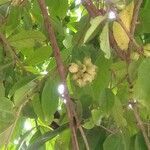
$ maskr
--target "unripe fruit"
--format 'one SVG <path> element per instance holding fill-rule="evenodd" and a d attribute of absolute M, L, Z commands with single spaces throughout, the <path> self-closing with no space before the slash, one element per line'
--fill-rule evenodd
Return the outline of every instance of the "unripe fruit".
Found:
<path fill-rule="evenodd" d="M 78 75 L 76 74 L 75 73 L 72 77 L 73 80 L 77 80 L 78 79 Z"/>
<path fill-rule="evenodd" d="M 72 73 L 77 73 L 79 69 L 79 66 L 76 64 L 74 63 L 73 62 L 69 68 L 69 71 Z"/>
<path fill-rule="evenodd" d="M 79 79 L 76 81 L 79 87 L 84 87 L 86 85 L 86 81 L 85 83 L 82 79 Z"/>
<path fill-rule="evenodd" d="M 86 67 L 83 63 L 81 66 L 81 71 L 83 74 L 86 70 Z"/>
<path fill-rule="evenodd" d="M 80 61 L 76 61 L 76 63 L 72 63 L 69 68 L 69 70 L 72 74 L 73 72 L 72 78 L 76 83 L 79 87 L 83 87 L 89 83 L 90 83 L 94 80 L 96 73 L 96 68 L 97 68 L 96 66 L 92 64 L 91 59 L 92 58 L 85 57 L 82 64 Z"/>
<path fill-rule="evenodd" d="M 90 65 L 92 66 L 87 67 L 86 73 L 87 72 L 90 74 L 92 74 L 94 71 L 95 73 L 96 67 L 95 65 Z"/>
<path fill-rule="evenodd" d="M 85 57 L 83 61 L 83 63 L 87 66 L 93 64 L 91 62 L 91 58 Z"/>
<path fill-rule="evenodd" d="M 91 78 L 92 78 L 90 74 L 86 73 L 84 73 L 83 76 L 83 81 L 86 82 L 91 82 Z"/>

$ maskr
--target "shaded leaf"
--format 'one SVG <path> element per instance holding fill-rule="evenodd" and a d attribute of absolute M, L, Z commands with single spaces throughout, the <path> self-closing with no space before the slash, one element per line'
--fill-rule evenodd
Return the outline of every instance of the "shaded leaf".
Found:
<path fill-rule="evenodd" d="M 126 144 L 124 140 L 123 135 L 119 134 L 112 134 L 114 135 L 109 135 L 104 142 L 103 146 L 104 150 L 126 150 Z"/>
<path fill-rule="evenodd" d="M 138 71 L 138 77 L 135 87 L 135 98 L 146 106 L 150 105 L 149 104 L 149 100 L 150 86 L 150 58 L 145 58 L 147 59 L 144 59 L 142 63 L 140 65 Z"/>
<path fill-rule="evenodd" d="M 115 102 L 112 112 L 112 114 L 116 123 L 119 127 L 123 127 L 127 125 L 127 123 L 123 115 L 123 109 L 121 103 L 117 97 L 115 98 Z"/>
<path fill-rule="evenodd" d="M 53 115 L 57 109 L 58 105 L 58 98 L 59 100 L 57 89 L 58 88 L 57 85 L 58 87 L 57 81 L 51 78 L 52 79 L 48 79 L 46 82 L 42 92 L 42 108 L 44 112 L 44 114 L 46 121 L 49 121 L 47 122 L 51 121 L 51 117 L 53 117 Z"/>
<path fill-rule="evenodd" d="M 135 142 L 135 150 L 147 150 L 146 144 L 144 140 L 144 138 L 142 134 L 143 133 L 139 133 L 136 135 Z"/>
<path fill-rule="evenodd" d="M 43 121 L 44 119 L 44 112 L 43 114 L 42 106 L 40 100 L 39 94 L 35 94 L 32 100 L 32 103 L 34 111 L 36 114 L 40 119 L 41 120 Z"/>
<path fill-rule="evenodd" d="M 114 95 L 110 89 L 105 89 L 101 94 L 99 102 L 100 103 L 100 107 L 102 110 L 103 111 L 107 113 L 107 114 L 111 113 L 112 108 L 113 108 L 115 101 Z"/>

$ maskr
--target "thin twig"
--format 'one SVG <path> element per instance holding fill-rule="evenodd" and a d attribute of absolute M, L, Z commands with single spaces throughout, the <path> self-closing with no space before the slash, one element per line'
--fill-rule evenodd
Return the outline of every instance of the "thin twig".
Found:
<path fill-rule="evenodd" d="M 79 130 L 83 139 L 84 143 L 86 147 L 86 150 L 90 150 L 87 138 L 81 125 L 81 122 L 79 120 L 76 112 L 74 108 L 74 115 L 76 122 L 77 127 Z"/>
<path fill-rule="evenodd" d="M 64 98 L 67 102 L 66 105 L 67 113 L 69 121 L 70 129 L 71 127 L 72 145 L 74 150 L 79 150 L 79 145 L 77 140 L 76 127 L 75 128 L 73 117 L 74 119 L 74 114 L 72 109 L 73 109 L 71 101 L 69 94 L 69 93 L 66 82 L 66 75 L 62 59 L 60 54 L 60 50 L 57 43 L 55 34 L 49 18 L 48 11 L 46 5 L 45 0 L 38 0 L 39 5 L 43 16 L 44 20 L 45 27 L 47 31 L 49 40 L 51 44 L 53 51 L 55 59 L 57 64 L 57 68 L 62 82 L 65 88 L 64 97 Z"/>
<path fill-rule="evenodd" d="M 140 8 L 143 1 L 144 0 L 135 0 L 136 2 L 134 9 L 133 14 L 131 25 L 130 34 L 133 35 L 134 35 L 135 30 L 136 26 L 139 13 Z"/>
<path fill-rule="evenodd" d="M 98 125 L 109 133 L 112 134 L 114 134 L 117 133 L 109 129 L 102 125 Z"/>
<path fill-rule="evenodd" d="M 145 128 L 141 119 L 139 113 L 137 109 L 137 105 L 135 104 L 132 105 L 133 109 L 134 115 L 139 127 L 142 132 L 143 136 L 145 140 L 145 142 L 147 146 L 148 150 L 150 150 L 150 142 L 148 136 L 147 136 Z"/>
<path fill-rule="evenodd" d="M 86 9 L 91 17 L 95 17 L 99 15 L 104 15 L 105 13 L 106 12 L 102 9 L 98 9 L 93 3 L 92 0 L 81 0 L 83 5 Z"/>
<path fill-rule="evenodd" d="M 144 0 L 135 0 L 135 2 L 136 2 L 134 7 L 132 20 L 131 23 L 130 33 L 133 37 L 134 35 L 136 26 L 139 13 L 140 8 L 143 1 Z M 130 55 L 132 48 L 132 43 L 130 40 L 128 48 L 128 57 L 130 57 Z"/>
<path fill-rule="evenodd" d="M 85 142 L 86 150 L 90 150 L 88 142 L 85 134 L 81 125 L 80 124 L 79 129 L 81 134 L 83 138 L 84 144 Z"/>

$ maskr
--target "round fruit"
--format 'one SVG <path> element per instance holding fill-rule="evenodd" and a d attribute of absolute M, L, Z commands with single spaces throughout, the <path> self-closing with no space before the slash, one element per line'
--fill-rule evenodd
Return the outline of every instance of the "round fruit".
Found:
<path fill-rule="evenodd" d="M 79 69 L 79 66 L 76 64 L 74 63 L 73 62 L 69 68 L 69 71 L 72 73 L 77 73 Z"/>

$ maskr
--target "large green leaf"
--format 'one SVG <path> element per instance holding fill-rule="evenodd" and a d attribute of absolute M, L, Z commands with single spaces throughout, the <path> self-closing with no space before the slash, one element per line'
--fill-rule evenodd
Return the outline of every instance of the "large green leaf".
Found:
<path fill-rule="evenodd" d="M 22 79 L 15 83 L 11 89 L 10 88 L 9 95 L 10 97 L 20 88 L 24 86 L 30 82 L 34 79 L 35 79 L 35 76 L 29 76 L 22 78 Z"/>
<path fill-rule="evenodd" d="M 10 1 L 11 0 L 0 0 L 0 5 L 2 5 Z"/>
<path fill-rule="evenodd" d="M 147 59 L 144 59 L 142 63 L 140 65 L 138 71 L 138 77 L 135 88 L 135 96 L 136 100 L 140 101 L 142 103 L 146 106 L 149 106 L 150 98 L 149 100 L 150 86 L 150 58 L 145 58 Z"/>
<path fill-rule="evenodd" d="M 110 89 L 105 89 L 101 94 L 99 102 L 100 103 L 100 107 L 102 110 L 103 111 L 108 114 L 112 112 L 111 111 L 114 105 L 115 101 L 114 95 Z"/>
<path fill-rule="evenodd" d="M 100 45 L 101 49 L 105 54 L 105 56 L 108 60 L 110 58 L 111 54 L 111 49 L 109 41 L 109 26 L 108 21 L 103 28 L 103 29 L 100 35 Z"/>
<path fill-rule="evenodd" d="M 39 42 L 45 41 L 46 39 L 46 38 L 42 32 L 38 31 L 34 31 L 30 30 L 32 31 L 22 31 L 8 38 L 8 40 L 13 47 L 17 48 L 17 50 L 20 50 L 26 48 L 32 48 L 34 46 L 35 42 L 35 40 Z"/>
<path fill-rule="evenodd" d="M 24 100 L 25 102 L 26 100 L 28 97 L 28 95 L 29 97 L 31 93 L 32 95 L 33 91 L 32 90 L 36 87 L 36 83 L 32 82 L 29 82 L 29 83 L 16 90 L 14 94 L 14 102 L 16 106 L 20 106 L 23 102 L 24 104 Z"/>
<path fill-rule="evenodd" d="M 13 33 L 15 29 L 17 29 L 20 23 L 21 17 L 21 8 L 16 6 L 12 6 L 11 8 L 10 6 L 10 12 L 7 19 L 5 28 L 6 30 L 6 32 L 7 36 L 12 34 Z"/>
<path fill-rule="evenodd" d="M 86 43 L 94 32 L 100 24 L 105 18 L 105 16 L 98 16 L 94 18 L 90 21 L 91 26 L 90 27 L 87 31 L 84 38 L 84 43 Z"/>
<path fill-rule="evenodd" d="M 124 137 L 122 134 L 112 134 L 108 136 L 104 142 L 103 146 L 104 150 L 127 150 L 127 148 L 128 146 Z"/>
<path fill-rule="evenodd" d="M 0 134 L 0 148 L 3 149 L 3 147 L 8 141 L 8 139 L 13 129 L 13 124 L 10 126 L 5 130 L 1 133 Z"/>
<path fill-rule="evenodd" d="M 68 0 L 62 0 L 64 1 L 60 0 L 48 0 L 46 1 L 49 8 L 50 12 L 52 16 L 55 15 L 61 18 L 64 18 L 66 15 L 68 7 Z"/>
<path fill-rule="evenodd" d="M 41 102 L 40 99 L 39 94 L 35 94 L 32 100 L 32 102 L 33 108 L 36 114 L 40 119 L 40 120 L 44 121 L 44 114 L 42 108 Z"/>
<path fill-rule="evenodd" d="M 56 80 L 55 78 L 55 80 L 51 78 L 47 80 L 43 89 L 42 94 L 42 108 L 44 112 L 45 118 L 45 120 L 49 122 L 53 117 L 53 115 L 57 109 L 58 105 L 58 101 L 59 97 L 57 87 L 58 89 L 58 84 Z"/>
<path fill-rule="evenodd" d="M 0 82 L 0 97 L 5 97 L 5 88 L 3 84 L 3 83 Z"/>
<path fill-rule="evenodd" d="M 39 48 L 34 51 L 25 61 L 27 64 L 32 65 L 36 65 L 40 64 L 40 63 L 45 61 L 51 56 L 52 52 L 52 50 L 50 46 L 46 46 Z"/>
<path fill-rule="evenodd" d="M 115 103 L 112 111 L 112 115 L 117 125 L 117 126 L 121 127 L 125 127 L 127 124 L 126 120 L 125 120 L 122 106 L 120 101 L 116 96 L 115 98 Z"/>
<path fill-rule="evenodd" d="M 138 26 L 138 30 L 137 31 L 141 33 L 150 33 L 149 25 L 150 23 L 149 9 L 150 8 L 146 9 L 142 9 L 140 13 L 140 24 Z"/>
<path fill-rule="evenodd" d="M 143 137 L 142 133 L 138 133 L 136 136 L 135 141 L 135 150 L 147 150 L 146 144 Z"/>
<path fill-rule="evenodd" d="M 11 101 L 8 99 L 4 97 L 1 97 L 0 100 L 0 133 L 9 126 L 11 125 L 15 118 L 13 110 L 13 105 L 12 101 Z"/>
<path fill-rule="evenodd" d="M 94 93 L 94 97 L 98 102 L 101 93 L 106 87 L 107 89 L 110 79 L 110 71 L 109 71 L 111 63 L 111 60 L 106 59 L 103 55 L 102 55 L 98 56 L 98 57 L 95 63 L 95 64 L 98 68 L 97 69 L 97 74 L 95 79 L 92 84 L 92 88 Z"/>

